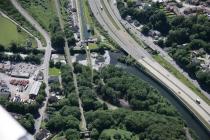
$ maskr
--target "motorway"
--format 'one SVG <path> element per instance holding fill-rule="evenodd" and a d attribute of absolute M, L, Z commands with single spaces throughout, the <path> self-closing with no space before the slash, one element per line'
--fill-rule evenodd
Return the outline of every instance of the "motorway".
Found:
<path fill-rule="evenodd" d="M 210 130 L 210 106 L 196 95 L 196 94 L 181 82 L 164 68 L 152 58 L 148 52 L 146 51 L 128 34 L 115 15 L 106 0 L 104 0 L 105 7 L 101 9 L 101 1 L 99 0 L 89 0 L 89 4 L 94 15 L 98 21 L 101 25 L 108 33 L 119 45 L 125 51 L 129 54 L 140 64 L 145 67 L 150 74 L 174 93 L 175 96 L 180 99 L 195 116 Z M 110 21 L 110 17 L 108 15 L 111 15 L 114 20 L 116 23 L 120 28 L 121 29 L 117 29 L 115 25 Z M 200 99 L 200 104 L 196 103 L 195 99 Z M 105 8 L 108 10 L 109 14 L 107 15 L 106 10 L 103 9 Z"/>
<path fill-rule="evenodd" d="M 158 51 L 160 56 L 161 56 L 173 66 L 181 73 L 190 81 L 194 84 L 194 86 L 198 88 L 209 100 L 210 98 L 210 94 L 203 90 L 197 81 L 197 80 L 192 79 L 187 72 L 183 71 L 183 69 L 178 65 L 176 63 L 168 54 L 168 53 L 161 48 L 153 42 L 153 38 L 148 36 L 144 36 L 135 26 L 136 25 L 131 24 L 125 20 L 121 17 L 119 12 L 117 8 L 117 6 L 114 2 L 110 1 L 109 4 L 113 12 L 117 18 L 125 28 L 131 32 L 132 32 L 133 35 L 141 41 L 145 43 L 147 46 L 153 50 L 154 50 Z M 105 2 L 107 2 L 106 0 Z M 144 44 L 143 45 L 144 47 Z"/>
<path fill-rule="evenodd" d="M 51 45 L 51 41 L 50 36 L 47 31 L 46 32 L 34 18 L 30 15 L 28 13 L 25 9 L 21 7 L 21 5 L 16 1 L 18 0 L 10 0 L 11 2 L 14 6 L 27 21 L 43 36 L 45 40 L 47 45 L 45 51 L 44 61 L 41 67 L 41 71 L 43 72 L 44 76 L 44 83 L 46 84 L 46 88 L 45 91 L 47 95 L 46 101 L 45 101 L 43 106 L 40 110 L 39 108 L 40 117 L 35 121 L 35 125 L 36 133 L 39 131 L 41 124 L 42 118 L 43 120 L 44 113 L 46 109 L 49 96 L 49 90 L 48 79 L 49 63 L 51 55 L 52 48 Z"/>

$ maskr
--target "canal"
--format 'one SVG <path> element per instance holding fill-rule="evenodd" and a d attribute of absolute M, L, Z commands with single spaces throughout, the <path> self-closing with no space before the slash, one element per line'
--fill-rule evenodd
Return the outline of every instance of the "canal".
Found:
<path fill-rule="evenodd" d="M 155 80 L 145 73 L 139 69 L 133 66 L 128 66 L 119 62 L 118 63 L 118 58 L 124 54 L 110 52 L 111 62 L 112 65 L 115 65 L 122 68 L 129 73 L 130 73 L 138 77 L 144 81 L 148 83 L 159 91 L 159 93 L 167 99 L 176 109 L 180 114 L 182 117 L 186 122 L 189 128 L 190 128 L 195 131 L 200 140 L 210 140 L 210 135 L 209 133 L 199 121 L 200 120 L 197 120 L 185 106 L 177 99 L 176 98 L 171 91 L 168 90 L 160 84 Z"/>
<path fill-rule="evenodd" d="M 77 18 L 80 18 L 81 22 L 80 20 L 80 25 L 82 33 L 81 39 L 82 38 L 84 40 L 90 39 L 88 38 L 92 35 L 91 34 L 88 30 L 88 26 L 89 26 L 86 20 L 84 10 L 84 1 L 83 0 L 79 0 L 80 15 L 81 16 Z"/>
<path fill-rule="evenodd" d="M 129 66 L 121 63 L 118 61 L 118 58 L 125 54 L 121 53 L 118 53 L 110 52 L 111 62 L 110 62 L 111 64 L 121 68 L 128 72 L 129 73 L 134 75 L 138 77 L 142 80 L 148 83 L 153 87 L 157 89 L 161 95 L 165 97 L 168 101 L 169 103 L 173 105 L 185 121 L 188 127 L 192 129 L 196 133 L 199 138 L 199 140 L 210 140 L 210 134 L 200 122 L 200 121 L 195 118 L 191 113 L 169 90 L 160 84 L 155 80 L 141 70 L 133 66 Z M 85 54 L 81 54 L 77 56 L 76 60 L 79 61 L 87 59 Z"/>

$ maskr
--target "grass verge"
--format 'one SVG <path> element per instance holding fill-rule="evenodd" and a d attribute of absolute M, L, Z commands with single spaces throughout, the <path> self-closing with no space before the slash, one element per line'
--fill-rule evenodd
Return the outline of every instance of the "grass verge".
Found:
<path fill-rule="evenodd" d="M 163 58 L 159 55 L 153 55 L 153 58 L 160 64 L 165 68 L 177 78 L 188 87 L 194 92 L 201 98 L 209 105 L 210 105 L 210 100 L 204 95 L 202 93 L 196 86 L 195 88 L 195 85 L 190 81 L 181 73 L 173 66 Z"/>
<path fill-rule="evenodd" d="M 100 2 L 103 8 L 102 10 L 105 10 L 105 12 L 111 21 L 112 23 L 116 28 L 116 29 L 120 30 L 120 28 L 115 21 L 109 12 L 105 5 L 104 1 L 102 0 L 100 0 Z"/>

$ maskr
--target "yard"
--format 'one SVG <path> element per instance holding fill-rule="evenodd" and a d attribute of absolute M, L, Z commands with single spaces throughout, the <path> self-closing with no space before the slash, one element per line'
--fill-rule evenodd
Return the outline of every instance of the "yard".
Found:
<path fill-rule="evenodd" d="M 89 43 L 88 45 L 90 50 L 93 49 L 97 49 L 98 48 L 97 44 L 93 43 Z"/>
<path fill-rule="evenodd" d="M 54 68 L 50 68 L 49 71 L 49 75 L 52 76 L 59 76 L 61 72 L 60 73 L 60 69 L 53 67 Z"/>
<path fill-rule="evenodd" d="M 32 47 L 36 47 L 36 44 L 35 39 L 30 37 L 26 32 L 22 31 L 18 32 L 17 27 L 15 24 L 8 19 L 4 18 L 5 17 L 0 16 L 0 44 L 1 44 L 7 47 L 12 42 L 14 42 L 19 44 L 26 43 L 29 39 L 32 43 Z"/>

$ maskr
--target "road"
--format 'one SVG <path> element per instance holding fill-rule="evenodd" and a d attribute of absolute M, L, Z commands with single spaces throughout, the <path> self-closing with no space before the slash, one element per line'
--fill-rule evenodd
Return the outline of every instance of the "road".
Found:
<path fill-rule="evenodd" d="M 198 88 L 209 100 L 210 98 L 210 94 L 203 90 L 197 81 L 197 80 L 192 79 L 187 72 L 183 71 L 183 69 L 178 65 L 177 64 L 168 54 L 168 53 L 158 46 L 159 45 L 154 44 L 152 37 L 148 37 L 143 35 L 134 25 L 127 22 L 126 20 L 122 19 L 119 12 L 116 4 L 113 4 L 115 3 L 111 1 L 108 3 L 106 2 L 108 1 L 103 1 L 107 3 L 106 4 L 109 4 L 113 12 L 117 18 L 125 28 L 131 32 L 136 37 L 142 42 L 143 42 L 149 47 L 153 50 L 155 50 L 159 52 L 159 56 L 160 55 L 168 62 L 173 66 L 181 73 L 190 81 L 194 84 L 194 86 Z"/>
<path fill-rule="evenodd" d="M 78 97 L 79 109 L 80 109 L 81 117 L 81 128 L 83 131 L 87 131 L 86 122 L 84 115 L 83 107 L 82 106 L 82 102 L 79 96 L 78 84 L 76 83 L 78 83 L 77 80 L 77 76 L 74 72 L 74 69 L 71 57 L 70 52 L 68 45 L 68 43 L 66 37 L 64 38 L 65 40 L 65 45 L 64 50 L 66 57 L 67 63 L 71 68 L 71 72 L 73 76 L 73 80 L 75 88 L 75 91 Z M 64 27 L 62 19 L 62 14 L 61 16 L 59 1 L 57 0 L 55 0 L 55 2 L 57 14 L 59 18 L 60 25 L 63 32 L 64 32 Z"/>
<path fill-rule="evenodd" d="M 89 4 L 94 15 L 99 22 L 102 26 L 108 33 L 121 47 L 123 49 L 129 54 L 140 64 L 145 67 L 148 72 L 149 73 L 160 82 L 173 92 L 175 96 L 181 100 L 196 116 L 204 125 L 210 129 L 210 106 L 196 95 L 196 94 L 181 82 L 164 68 L 153 59 L 148 52 L 147 52 L 141 47 L 139 45 L 125 30 L 123 26 L 120 23 L 109 6 L 105 2 L 107 10 L 108 10 L 109 14 L 107 15 L 106 11 L 105 10 L 100 8 L 101 4 L 99 0 L 89 0 Z M 116 28 L 110 20 L 110 18 L 108 15 L 111 15 L 112 17 L 120 28 L 121 29 L 116 29 Z M 201 103 L 197 104 L 195 100 L 198 99 L 196 98 L 200 99 Z"/>
<path fill-rule="evenodd" d="M 52 48 L 51 45 L 51 41 L 50 36 L 47 31 L 44 30 L 40 25 L 33 17 L 29 15 L 27 11 L 21 7 L 21 5 L 16 1 L 18 0 L 10 0 L 11 2 L 14 6 L 27 21 L 43 36 L 45 40 L 47 45 L 45 50 L 44 61 L 41 67 L 41 71 L 43 72 L 44 76 L 44 83 L 46 84 L 46 88 L 45 91 L 47 95 L 46 100 L 44 103 L 43 108 L 42 106 L 39 110 L 40 116 L 36 121 L 35 119 L 35 124 L 36 134 L 39 131 L 44 114 L 46 109 L 49 96 L 49 90 L 48 79 L 49 63 L 51 55 Z"/>

